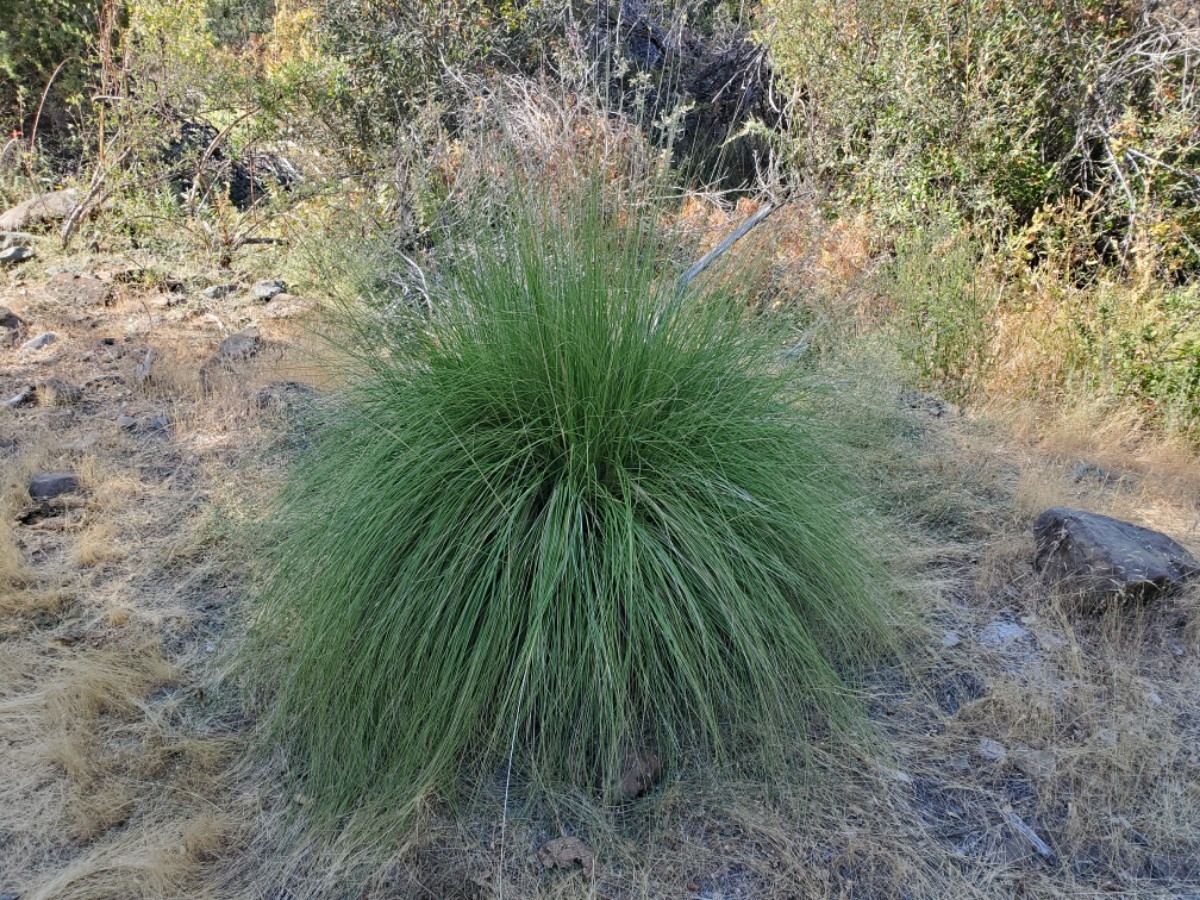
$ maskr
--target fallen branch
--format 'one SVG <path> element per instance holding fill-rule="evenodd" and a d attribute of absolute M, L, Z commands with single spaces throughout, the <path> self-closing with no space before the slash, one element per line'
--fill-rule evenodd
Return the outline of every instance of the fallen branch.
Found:
<path fill-rule="evenodd" d="M 1049 861 L 1054 862 L 1057 858 L 1051 847 L 1028 825 L 1015 813 L 1010 809 L 1004 809 L 1003 814 L 1010 827 L 1027 840 L 1037 853 Z"/>

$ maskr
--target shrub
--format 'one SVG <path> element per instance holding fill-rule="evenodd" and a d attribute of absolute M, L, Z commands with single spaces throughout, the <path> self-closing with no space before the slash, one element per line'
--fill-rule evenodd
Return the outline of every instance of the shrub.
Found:
<path fill-rule="evenodd" d="M 936 382 L 959 399 L 987 374 L 999 292 L 977 271 L 983 254 L 966 233 L 949 225 L 927 229 L 915 229 L 901 235 L 896 242 L 896 260 L 886 269 L 881 287 L 899 309 L 900 315 L 895 321 L 899 350 L 924 381 Z"/>
<path fill-rule="evenodd" d="M 42 0 L 42 2 L 7 5 L 0 20 L 0 120 L 4 121 L 6 131 L 29 129 L 38 113 L 42 94 L 49 86 L 38 129 L 44 137 L 66 127 L 69 112 L 81 102 L 80 96 L 88 85 L 86 62 L 89 41 L 95 30 L 95 4 L 86 0 Z M 56 134 L 61 143 L 66 134 Z"/>
<path fill-rule="evenodd" d="M 868 551 L 832 426 L 792 375 L 778 369 L 778 346 L 745 324 L 733 297 L 691 291 L 678 297 L 655 254 L 661 238 L 643 219 L 594 200 L 524 206 L 477 225 L 468 245 L 445 248 L 445 265 L 424 280 L 431 292 L 428 316 L 418 319 L 407 303 L 373 312 L 346 306 L 335 317 L 359 368 L 354 383 L 325 410 L 267 527 L 268 567 L 246 660 L 274 690 L 273 735 L 291 751 L 291 767 L 326 820 L 355 813 L 359 821 L 397 828 L 423 797 L 452 794 L 460 776 L 505 763 L 554 792 L 570 786 L 614 797 L 624 754 L 649 747 L 672 763 L 685 750 L 746 762 L 794 752 L 806 713 L 815 711 L 844 726 L 856 719 L 841 673 L 867 654 L 890 646 L 895 624 L 880 601 L 887 580 Z"/>
<path fill-rule="evenodd" d="M 1200 24 L 1185 2 L 1078 0 L 1030 3 L 1019 0 L 841 3 L 830 0 L 765 0 L 763 30 L 779 68 L 794 89 L 791 151 L 797 164 L 894 221 L 908 223 L 950 211 L 997 235 L 1028 224 L 1040 210 L 1068 198 L 1097 198 L 1090 239 L 1127 252 L 1130 236 L 1159 229 L 1157 245 L 1174 249 L 1174 266 L 1200 271 L 1197 176 L 1200 142 L 1195 124 L 1200 95 L 1188 73 L 1200 59 Z"/>

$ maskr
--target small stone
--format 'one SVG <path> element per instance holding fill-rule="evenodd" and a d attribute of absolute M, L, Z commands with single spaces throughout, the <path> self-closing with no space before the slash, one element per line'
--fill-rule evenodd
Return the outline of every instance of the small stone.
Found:
<path fill-rule="evenodd" d="M 1096 732 L 1096 740 L 1109 747 L 1115 747 L 1119 739 L 1119 733 L 1114 729 L 1102 729 Z"/>
<path fill-rule="evenodd" d="M 954 631 L 949 631 L 944 634 L 941 640 L 941 643 L 944 648 L 951 648 L 961 644 L 961 637 Z"/>
<path fill-rule="evenodd" d="M 282 280 L 274 279 L 258 281 L 251 289 L 252 296 L 255 301 L 262 302 L 267 302 L 279 295 L 287 292 L 287 285 Z"/>
<path fill-rule="evenodd" d="M 1010 754 L 1014 764 L 1020 771 L 1032 778 L 1043 779 L 1048 778 L 1056 772 L 1057 762 L 1055 755 L 1048 751 L 1032 749 L 1022 744 L 1016 746 Z"/>
<path fill-rule="evenodd" d="M 21 349 L 25 351 L 34 351 L 42 349 L 57 340 L 57 335 L 53 333 L 44 333 L 27 341 L 22 345 Z"/>
<path fill-rule="evenodd" d="M 147 420 L 144 427 L 148 431 L 154 432 L 167 430 L 170 426 L 170 419 L 164 414 L 159 414 Z"/>
<path fill-rule="evenodd" d="M 256 354 L 260 348 L 261 342 L 260 333 L 256 327 L 248 327 L 222 340 L 218 349 L 218 356 L 227 359 L 246 359 Z"/>
<path fill-rule="evenodd" d="M 43 473 L 33 476 L 29 482 L 28 491 L 31 498 L 38 501 L 52 499 L 61 495 L 80 491 L 80 482 L 78 476 L 72 473 Z"/>
<path fill-rule="evenodd" d="M 25 246 L 14 246 L 0 252 L 0 264 L 5 265 L 15 265 L 26 261 L 32 258 L 35 254 L 32 248 Z"/>
<path fill-rule="evenodd" d="M 908 773 L 898 769 L 886 770 L 890 779 L 903 784 L 908 784 L 912 783 L 912 777 Z"/>
<path fill-rule="evenodd" d="M 984 758 L 998 762 L 1004 762 L 1007 758 L 1007 751 L 1005 747 L 997 741 L 986 738 L 980 739 L 979 752 Z"/>
<path fill-rule="evenodd" d="M 201 291 L 201 295 L 205 298 L 211 300 L 218 300 L 231 295 L 237 292 L 238 288 L 237 284 L 221 284 L 210 286 Z"/>
<path fill-rule="evenodd" d="M 134 430 L 137 426 L 137 419 L 127 415 L 120 415 L 117 420 L 117 424 L 120 429 L 128 431 Z"/>
<path fill-rule="evenodd" d="M 953 771 L 961 772 L 969 770 L 970 764 L 966 756 L 960 755 L 954 755 L 946 759 L 946 767 Z"/>
<path fill-rule="evenodd" d="M 1150 691 L 1147 696 L 1147 697 L 1152 704 L 1156 706 L 1161 706 L 1164 702 L 1162 697 L 1156 691 Z"/>
<path fill-rule="evenodd" d="M 990 623 L 980 632 L 979 643 L 985 646 L 1004 647 L 1016 641 L 1028 639 L 1029 633 L 1022 627 L 1014 623 L 1009 623 L 998 620 Z"/>

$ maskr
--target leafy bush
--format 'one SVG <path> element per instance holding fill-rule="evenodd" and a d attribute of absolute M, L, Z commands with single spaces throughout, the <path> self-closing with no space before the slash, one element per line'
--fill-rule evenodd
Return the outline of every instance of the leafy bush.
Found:
<path fill-rule="evenodd" d="M 1095 244 L 1112 244 L 1111 256 L 1128 252 L 1130 234 L 1159 228 L 1158 246 L 1177 244 L 1192 271 L 1200 270 L 1198 227 L 1200 135 L 1195 129 L 1200 93 L 1188 74 L 1200 59 L 1200 25 L 1186 3 L 1095 0 L 1029 3 L 1024 0 L 974 0 L 915 4 L 899 1 L 839 3 L 832 0 L 766 0 L 763 29 L 779 67 L 795 89 L 790 150 L 800 167 L 872 206 L 889 221 L 909 223 L 952 212 L 997 235 L 1027 225 L 1038 211 L 1067 197 L 1098 198 L 1089 236 Z"/>
<path fill-rule="evenodd" d="M 41 0 L 35 3 L 19 3 L 14 7 L 6 7 L 0 21 L 0 119 L 7 123 L 6 131 L 22 129 L 31 126 L 44 90 L 51 85 L 40 126 L 44 137 L 56 126 L 63 126 L 68 108 L 77 102 L 86 82 L 86 62 L 90 40 L 95 30 L 96 4 L 87 0 Z"/>
<path fill-rule="evenodd" d="M 882 286 L 890 300 L 898 306 L 900 315 L 896 321 L 900 351 L 922 379 L 940 383 L 950 393 L 961 397 L 986 374 L 998 295 L 994 288 L 976 272 L 983 254 L 964 232 L 945 226 L 926 230 L 915 229 L 900 236 L 896 243 L 896 258 L 883 277 Z"/>
<path fill-rule="evenodd" d="M 642 219 L 593 200 L 511 208 L 447 249 L 446 265 L 423 281 L 432 293 L 424 319 L 405 304 L 373 313 L 345 306 L 337 315 L 360 376 L 324 413 L 267 528 L 268 574 L 245 659 L 274 693 L 273 733 L 291 752 L 291 768 L 326 821 L 352 814 L 381 827 L 398 827 L 424 796 L 452 794 L 459 776 L 509 764 L 553 792 L 568 786 L 615 795 L 625 754 L 649 747 L 672 763 L 684 749 L 747 762 L 789 754 L 809 711 L 846 725 L 856 718 L 841 676 L 866 655 L 891 645 L 894 623 L 881 602 L 888 582 L 866 546 L 832 425 L 815 412 L 813 396 L 778 365 L 778 346 L 744 323 L 735 297 L 676 291 L 655 257 L 661 236 Z"/>

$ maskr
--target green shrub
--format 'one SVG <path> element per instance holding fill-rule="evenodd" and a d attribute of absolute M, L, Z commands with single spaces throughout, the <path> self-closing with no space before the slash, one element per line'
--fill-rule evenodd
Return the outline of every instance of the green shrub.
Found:
<path fill-rule="evenodd" d="M 335 317 L 360 368 L 355 383 L 326 408 L 267 528 L 268 574 L 245 659 L 274 694 L 272 731 L 318 815 L 399 828 L 423 797 L 452 795 L 461 776 L 509 764 L 554 794 L 567 787 L 614 797 L 624 754 L 647 747 L 676 763 L 684 750 L 749 763 L 796 751 L 805 715 L 815 712 L 846 726 L 857 720 L 842 675 L 867 655 L 892 645 L 895 623 L 881 602 L 889 582 L 867 546 L 829 418 L 816 414 L 813 396 L 779 366 L 778 345 L 745 325 L 734 298 L 690 291 L 678 299 L 655 254 L 662 236 L 635 217 L 564 201 L 501 215 L 446 251 L 446 265 L 423 281 L 433 293 L 425 318 L 404 302 L 372 312 L 344 306 Z"/>
<path fill-rule="evenodd" d="M 39 126 L 43 136 L 64 125 L 69 108 L 78 104 L 86 84 L 89 43 L 95 32 L 96 4 L 87 0 L 41 0 L 35 3 L 4 4 L 0 9 L 0 119 L 6 123 L 5 131 L 31 127 L 44 90 L 51 86 Z"/>
<path fill-rule="evenodd" d="M 977 272 L 983 253 L 964 231 L 944 226 L 940 228 L 915 229 L 901 235 L 896 242 L 896 258 L 883 275 L 881 288 L 901 312 L 895 321 L 899 350 L 923 381 L 939 383 L 949 394 L 962 398 L 987 372 L 998 294 Z"/>
<path fill-rule="evenodd" d="M 857 200 L 870 204 L 888 222 L 910 224 L 951 212 L 996 235 L 1027 225 L 1041 209 L 1069 197 L 1095 198 L 1090 242 L 1128 246 L 1128 235 L 1160 228 L 1157 244 L 1180 256 L 1172 263 L 1200 272 L 1199 192 L 1200 136 L 1195 129 L 1200 93 L 1188 73 L 1200 60 L 1200 33 L 1183 2 L 1148 3 L 1144 0 L 1074 0 L 1030 3 L 1025 0 L 938 0 L 920 5 L 897 0 L 843 3 L 832 0 L 765 0 L 762 33 L 785 80 L 795 89 L 789 150 L 797 166 Z"/>

